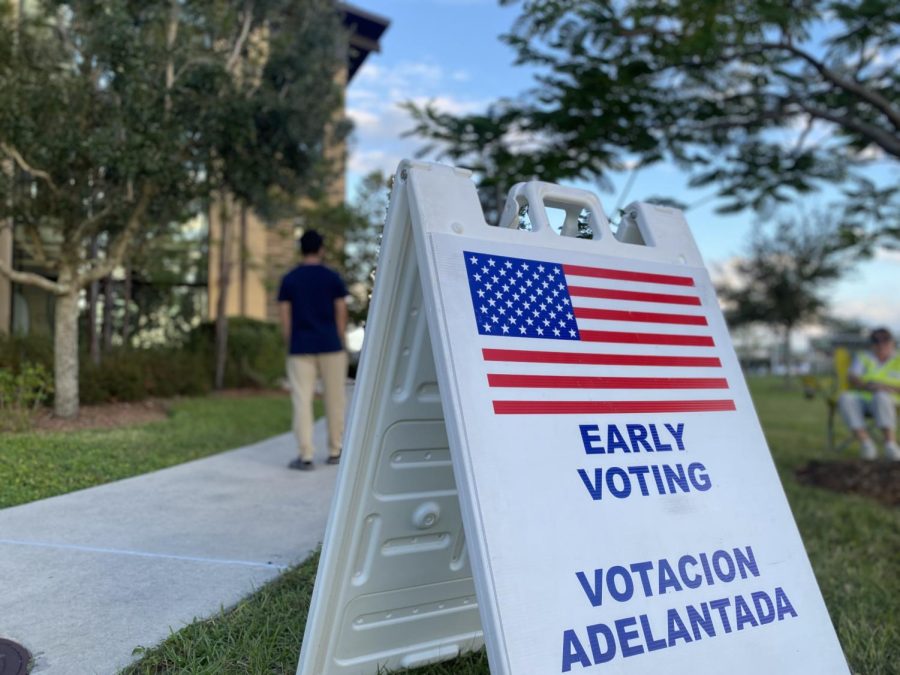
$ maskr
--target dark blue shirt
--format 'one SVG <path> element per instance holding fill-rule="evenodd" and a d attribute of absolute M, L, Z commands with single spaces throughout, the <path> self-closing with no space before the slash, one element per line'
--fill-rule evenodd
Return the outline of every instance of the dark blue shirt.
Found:
<path fill-rule="evenodd" d="M 290 302 L 291 315 L 290 354 L 310 354 L 340 351 L 343 347 L 337 331 L 335 316 L 335 300 L 347 296 L 348 292 L 344 282 L 336 272 L 323 265 L 318 264 L 299 265 L 283 277 L 278 295 L 278 302 Z"/>

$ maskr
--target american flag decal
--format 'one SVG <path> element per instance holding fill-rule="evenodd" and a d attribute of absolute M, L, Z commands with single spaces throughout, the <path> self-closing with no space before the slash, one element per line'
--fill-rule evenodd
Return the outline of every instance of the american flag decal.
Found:
<path fill-rule="evenodd" d="M 495 414 L 603 414 L 704 412 L 735 411 L 735 402 L 727 396 L 728 382 L 720 373 L 722 366 L 692 277 L 618 269 L 565 264 L 466 251 L 464 255 L 477 333 L 481 336 L 483 359 L 490 365 L 486 384 L 497 393 L 492 403 Z M 635 395 L 637 390 L 652 394 L 652 401 Z"/>

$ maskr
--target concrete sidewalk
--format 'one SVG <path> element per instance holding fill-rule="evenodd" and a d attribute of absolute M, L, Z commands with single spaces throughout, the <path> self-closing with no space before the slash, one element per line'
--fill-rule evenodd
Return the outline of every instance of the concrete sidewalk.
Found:
<path fill-rule="evenodd" d="M 302 561 L 321 542 L 339 466 L 325 466 L 324 419 L 316 424 L 316 469 L 307 473 L 285 468 L 297 452 L 293 438 L 289 433 L 249 446 L 149 474 L 0 511 L 0 636 L 20 642 L 34 654 L 35 675 L 110 675 L 133 660 L 132 651 L 136 646 L 153 646 L 194 619 L 209 616 L 234 603 L 277 576 L 284 568 Z"/>

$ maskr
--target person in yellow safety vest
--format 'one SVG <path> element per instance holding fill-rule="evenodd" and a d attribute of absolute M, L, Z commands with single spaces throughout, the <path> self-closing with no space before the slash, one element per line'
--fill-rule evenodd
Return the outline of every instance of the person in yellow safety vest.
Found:
<path fill-rule="evenodd" d="M 900 449 L 896 441 L 896 406 L 900 401 L 900 357 L 890 331 L 885 328 L 878 328 L 870 334 L 871 351 L 857 354 L 849 370 L 848 379 L 852 389 L 841 394 L 838 403 L 842 417 L 861 444 L 861 457 L 870 460 L 876 459 L 878 453 L 874 441 L 867 432 L 864 417 L 867 413 L 872 416 L 884 435 L 885 451 L 888 458 L 896 461 L 900 460 Z"/>

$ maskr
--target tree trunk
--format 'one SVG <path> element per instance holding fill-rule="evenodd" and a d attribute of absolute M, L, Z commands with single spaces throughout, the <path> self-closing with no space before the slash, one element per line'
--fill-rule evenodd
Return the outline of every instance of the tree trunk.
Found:
<path fill-rule="evenodd" d="M 114 285 L 111 274 L 104 279 L 104 298 L 103 311 L 102 334 L 102 343 L 104 352 L 108 353 L 112 346 L 113 312 L 114 300 L 113 289 Z"/>
<path fill-rule="evenodd" d="M 100 337 L 97 325 L 97 309 L 99 297 L 99 281 L 93 281 L 90 285 L 88 291 L 88 335 L 90 355 L 91 360 L 94 364 L 99 365 L 101 360 L 100 341 Z M 90 250 L 90 259 L 95 260 L 98 253 L 98 244 L 96 236 L 91 239 Z"/>
<path fill-rule="evenodd" d="M 58 417 L 67 419 L 77 417 L 79 410 L 79 387 L 78 383 L 79 371 L 78 336 L 78 289 L 56 297 L 55 308 L 54 367 L 55 384 L 54 413 Z"/>
<path fill-rule="evenodd" d="M 131 268 L 126 268 L 123 295 L 122 337 L 122 342 L 124 347 L 129 347 L 131 332 L 131 325 L 130 327 L 131 315 L 132 287 L 132 273 Z"/>
<path fill-rule="evenodd" d="M 231 228 L 229 220 L 230 215 L 227 202 L 229 197 L 223 195 L 219 206 L 220 234 L 219 250 L 220 254 L 219 263 L 219 296 L 217 302 L 215 339 L 215 376 L 214 385 L 217 390 L 223 390 L 227 355 L 228 330 L 227 313 L 227 297 L 229 288 L 231 264 Z"/>
<path fill-rule="evenodd" d="M 247 275 L 247 249 L 248 243 L 247 220 L 247 209 L 246 205 L 241 205 L 240 210 L 240 249 L 239 254 L 240 258 L 240 285 L 239 289 L 240 295 L 240 316 L 247 316 L 246 297 Z"/>
<path fill-rule="evenodd" d="M 791 336 L 792 330 L 791 326 L 784 326 L 784 340 L 783 344 L 784 358 L 784 378 L 783 382 L 785 389 L 790 388 L 791 384 L 791 369 L 792 365 L 791 348 Z"/>

